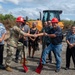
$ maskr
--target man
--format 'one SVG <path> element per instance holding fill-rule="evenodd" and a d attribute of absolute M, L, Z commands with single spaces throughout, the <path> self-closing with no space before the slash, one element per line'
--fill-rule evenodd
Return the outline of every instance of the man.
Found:
<path fill-rule="evenodd" d="M 59 72 L 61 68 L 61 57 L 62 45 L 62 41 L 63 37 L 62 39 L 62 33 L 61 29 L 58 25 L 58 19 L 57 18 L 53 18 L 51 21 L 52 23 L 52 27 L 54 28 L 51 29 L 49 34 L 46 34 L 47 37 L 48 35 L 51 39 L 51 43 L 47 46 L 49 47 L 47 47 L 43 50 L 42 57 L 42 63 L 40 63 L 39 67 L 37 68 L 42 69 L 43 65 L 46 64 L 46 57 L 47 55 L 51 50 L 54 51 L 56 58 L 56 68 L 55 72 Z M 38 36 L 42 36 L 44 34 L 40 33 L 42 34 L 38 34 Z"/>
<path fill-rule="evenodd" d="M 46 33 L 50 33 L 48 32 L 52 29 L 52 25 L 51 21 L 47 21 L 49 22 L 44 22 L 44 26 L 42 30 L 43 33 L 45 30 Z M 44 49 L 49 45 L 51 40 L 49 36 L 44 36 L 42 37 L 43 41 L 43 49 Z M 51 64 L 52 61 L 52 56 L 50 51 L 49 56 L 49 60 Z"/>
<path fill-rule="evenodd" d="M 24 24 L 24 19 L 20 16 L 21 17 L 17 17 L 16 20 L 16 26 L 13 27 L 10 31 L 10 36 L 8 40 L 7 45 L 8 49 L 7 50 L 7 54 L 5 62 L 6 68 L 5 69 L 10 72 L 12 72 L 11 63 L 13 53 L 13 49 L 14 51 L 16 49 L 18 45 L 18 41 L 21 36 L 25 37 L 23 36 L 27 37 L 25 36 L 33 36 L 31 37 L 35 36 L 28 33 L 24 33 L 20 28 L 20 27 L 22 24 L 23 22 Z"/>
<path fill-rule="evenodd" d="M 68 70 L 70 67 L 70 61 L 71 55 L 73 60 L 74 66 L 74 70 L 75 68 L 75 25 L 72 25 L 71 30 L 69 30 L 69 32 L 67 34 L 66 40 L 67 44 L 66 57 L 66 68 L 64 69 Z"/>
<path fill-rule="evenodd" d="M 4 39 L 6 32 L 6 30 L 3 24 L 1 22 L 0 25 L 0 69 L 4 69 L 3 61 L 3 57 L 4 45 Z"/>
<path fill-rule="evenodd" d="M 47 47 L 50 42 L 50 38 L 47 36 L 43 36 L 42 39 L 43 48 L 41 49 L 45 49 L 46 47 L 46 45 Z M 48 21 L 44 22 L 44 27 L 43 27 L 41 32 L 45 32 L 48 33 L 50 29 L 50 28 L 47 23 L 47 22 Z"/>
<path fill-rule="evenodd" d="M 19 54 L 23 46 L 23 39 L 24 41 L 24 45 L 26 50 L 25 51 L 25 58 L 27 58 L 28 50 L 28 37 L 21 37 L 19 40 L 18 49 L 16 51 L 16 56 L 15 60 L 17 64 L 18 62 Z M 24 17 L 24 22 L 21 26 L 20 28 L 26 33 L 30 33 L 30 29 L 28 25 L 26 23 L 26 19 Z M 23 62 L 23 60 L 20 61 Z M 20 44 L 20 42 L 21 42 L 21 43 Z M 25 62 L 26 62 L 26 61 L 25 60 Z"/>

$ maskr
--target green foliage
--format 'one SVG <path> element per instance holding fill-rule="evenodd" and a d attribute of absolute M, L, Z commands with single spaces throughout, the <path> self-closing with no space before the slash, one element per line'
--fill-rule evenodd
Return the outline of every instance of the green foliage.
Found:
<path fill-rule="evenodd" d="M 4 14 L 6 15 L 0 14 L 0 22 L 1 22 L 5 25 L 6 29 L 8 29 L 14 25 L 16 24 L 15 21 L 16 18 L 12 15 L 10 14 Z M 64 24 L 64 30 L 68 29 L 73 25 L 75 25 L 75 21 L 69 20 L 62 20 L 62 21 Z M 30 19 L 29 21 L 36 21 L 34 19 Z M 28 20 L 28 17 L 27 18 Z"/>
<path fill-rule="evenodd" d="M 13 15 L 9 14 L 4 14 L 6 15 L 0 14 L 0 22 L 1 22 L 5 25 L 6 29 L 8 29 L 14 25 L 15 25 L 15 17 Z"/>
<path fill-rule="evenodd" d="M 66 30 L 71 28 L 71 26 L 75 24 L 75 21 L 71 20 L 62 20 L 62 21 L 64 24 L 64 29 Z"/>

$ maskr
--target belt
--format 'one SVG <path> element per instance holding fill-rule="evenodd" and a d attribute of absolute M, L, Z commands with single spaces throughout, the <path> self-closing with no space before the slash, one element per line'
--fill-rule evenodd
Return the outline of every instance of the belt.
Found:
<path fill-rule="evenodd" d="M 59 45 L 63 43 L 56 43 L 58 44 L 51 43 L 54 45 Z"/>
<path fill-rule="evenodd" d="M 11 45 L 7 44 L 7 46 L 12 46 L 10 47 L 18 48 Z"/>

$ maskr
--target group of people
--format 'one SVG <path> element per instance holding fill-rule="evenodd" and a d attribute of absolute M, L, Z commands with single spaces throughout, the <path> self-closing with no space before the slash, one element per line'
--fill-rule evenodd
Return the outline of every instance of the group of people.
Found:
<path fill-rule="evenodd" d="M 20 16 L 21 17 L 17 17 L 16 20 L 16 25 L 11 28 L 10 31 L 10 36 L 7 43 L 7 55 L 5 61 L 5 69 L 8 71 L 12 72 L 11 64 L 12 58 L 12 57 L 14 50 L 16 50 L 16 54 L 15 61 L 18 62 L 18 59 L 20 51 L 23 49 L 23 44 L 25 47 L 26 56 L 25 56 L 27 59 L 27 48 L 29 48 L 29 58 L 31 55 L 31 49 L 33 49 L 32 56 L 33 59 L 35 51 L 39 48 L 38 46 L 38 42 L 39 38 L 37 38 L 41 36 L 41 38 L 40 38 L 42 41 L 43 46 L 42 47 L 43 51 L 42 49 L 41 62 L 40 61 L 39 65 L 42 69 L 43 67 L 46 63 L 46 59 L 47 55 L 47 53 L 51 64 L 52 62 L 52 58 L 51 51 L 52 51 L 55 57 L 56 63 L 56 68 L 55 72 L 59 72 L 61 68 L 61 58 L 62 46 L 62 42 L 63 38 L 62 29 L 58 26 L 58 22 L 59 22 L 57 18 L 53 18 L 51 21 L 45 22 L 44 21 L 44 26 L 42 30 L 41 31 L 40 33 L 36 27 L 37 23 L 33 22 L 32 27 L 33 28 L 29 28 L 29 27 L 30 26 L 26 25 L 25 21 L 26 22 L 24 18 Z M 68 70 L 70 67 L 70 57 L 72 56 L 74 64 L 74 69 L 75 67 L 75 49 L 74 51 L 75 47 L 75 27 L 74 24 L 71 28 L 71 32 L 70 30 L 67 34 L 66 40 L 67 44 L 66 57 L 66 68 L 64 69 Z M 4 38 L 6 34 L 6 30 L 3 24 L 1 22 L 0 24 L 0 68 L 3 68 L 4 67 L 3 62 L 3 58 L 4 42 Z M 28 40 L 29 38 L 29 42 Z"/>

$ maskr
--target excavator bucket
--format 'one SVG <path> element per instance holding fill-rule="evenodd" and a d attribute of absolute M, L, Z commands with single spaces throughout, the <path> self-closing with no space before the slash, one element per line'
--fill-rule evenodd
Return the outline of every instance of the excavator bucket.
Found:
<path fill-rule="evenodd" d="M 43 67 L 44 66 L 40 63 L 38 67 L 36 68 L 35 72 L 39 74 L 41 73 Z"/>

